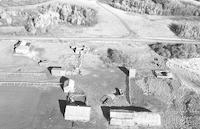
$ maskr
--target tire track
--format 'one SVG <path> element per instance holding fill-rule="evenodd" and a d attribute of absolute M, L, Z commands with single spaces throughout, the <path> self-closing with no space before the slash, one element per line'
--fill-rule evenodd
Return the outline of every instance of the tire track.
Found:
<path fill-rule="evenodd" d="M 128 37 L 135 37 L 138 35 L 134 32 L 133 32 L 125 22 L 123 19 L 122 19 L 117 15 L 111 11 L 106 8 L 107 7 L 102 6 L 100 2 L 98 0 L 96 1 L 97 5 L 98 5 L 105 10 L 110 13 L 118 19 L 128 31 L 130 33 L 127 35 L 122 37 L 125 37 L 123 38 Z"/>

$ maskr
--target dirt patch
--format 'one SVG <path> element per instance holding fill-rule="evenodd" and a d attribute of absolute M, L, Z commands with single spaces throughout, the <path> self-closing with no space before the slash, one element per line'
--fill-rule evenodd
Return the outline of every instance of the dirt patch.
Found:
<path fill-rule="evenodd" d="M 164 57 L 171 58 L 195 58 L 200 57 L 200 45 L 198 44 L 166 44 L 160 43 L 156 43 L 154 44 L 150 44 L 149 47 L 158 54 Z"/>
<path fill-rule="evenodd" d="M 103 1 L 116 8 L 118 8 L 126 11 L 133 12 L 143 14 L 155 15 L 178 16 L 200 16 L 200 11 L 198 7 L 198 6 L 193 5 L 184 3 L 179 2 L 181 1 L 169 0 L 116 0 L 110 1 L 112 0 L 106 0 L 108 1 Z"/>

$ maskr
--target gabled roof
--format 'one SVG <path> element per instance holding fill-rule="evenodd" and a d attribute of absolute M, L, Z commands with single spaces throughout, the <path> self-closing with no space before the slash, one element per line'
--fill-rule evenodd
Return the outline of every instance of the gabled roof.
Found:
<path fill-rule="evenodd" d="M 160 114 L 151 112 L 132 112 L 120 110 L 120 111 L 115 110 L 111 110 L 110 113 L 110 125 L 119 126 L 134 126 L 138 125 L 147 126 L 160 126 L 161 124 L 161 118 Z"/>
<path fill-rule="evenodd" d="M 86 122 L 90 120 L 91 107 L 87 106 L 75 106 L 67 105 L 65 109 L 65 116 L 64 114 L 65 120 L 78 121 Z"/>

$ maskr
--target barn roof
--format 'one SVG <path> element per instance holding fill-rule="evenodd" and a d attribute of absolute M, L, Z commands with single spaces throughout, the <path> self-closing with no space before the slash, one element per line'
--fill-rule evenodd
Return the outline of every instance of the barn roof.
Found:
<path fill-rule="evenodd" d="M 65 120 L 77 121 L 81 121 L 86 122 L 90 120 L 91 107 L 85 106 L 75 106 L 67 105 L 65 109 L 65 116 L 64 114 Z"/>
<path fill-rule="evenodd" d="M 160 114 L 151 112 L 134 112 L 124 111 L 120 110 L 120 111 L 115 110 L 111 110 L 110 113 L 110 119 L 111 119 L 110 123 L 111 125 L 126 126 L 142 125 L 145 126 L 160 126 L 161 124 L 161 118 Z"/>

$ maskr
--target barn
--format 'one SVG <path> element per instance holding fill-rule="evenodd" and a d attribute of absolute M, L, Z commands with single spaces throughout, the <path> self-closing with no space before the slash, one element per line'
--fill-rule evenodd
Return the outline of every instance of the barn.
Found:
<path fill-rule="evenodd" d="M 91 107 L 87 106 L 77 106 L 67 105 L 65 109 L 65 113 L 64 116 L 65 120 L 76 121 L 86 122 L 90 121 L 90 119 Z"/>
<path fill-rule="evenodd" d="M 113 126 L 119 126 L 123 127 L 130 126 L 128 127 L 133 126 L 161 126 L 161 118 L 160 114 L 156 113 L 148 112 L 140 112 L 125 110 L 121 110 L 111 109 L 110 112 L 110 125 Z"/>

